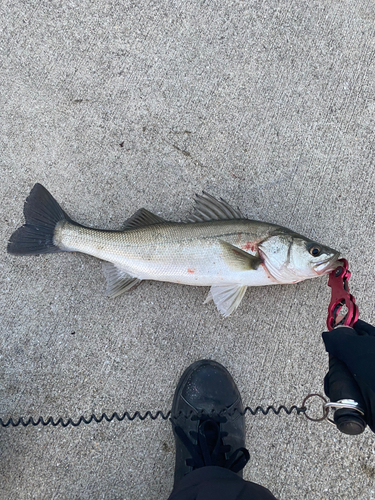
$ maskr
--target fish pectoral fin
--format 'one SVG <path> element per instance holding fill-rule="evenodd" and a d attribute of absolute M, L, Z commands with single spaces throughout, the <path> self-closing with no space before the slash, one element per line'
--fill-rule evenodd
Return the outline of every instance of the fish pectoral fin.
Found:
<path fill-rule="evenodd" d="M 260 257 L 252 255 L 241 249 L 221 240 L 220 243 L 223 251 L 223 255 L 224 259 L 228 265 L 230 267 L 234 270 L 244 271 L 249 270 L 256 270 L 263 261 Z"/>
<path fill-rule="evenodd" d="M 238 208 L 235 209 L 229 205 L 226 201 L 221 198 L 218 200 L 204 191 L 201 195 L 196 194 L 195 203 L 196 201 L 195 212 L 188 220 L 191 222 L 198 222 L 214 220 L 220 220 L 243 219 L 244 217 Z"/>
<path fill-rule="evenodd" d="M 136 212 L 128 219 L 125 222 L 124 229 L 135 229 L 141 227 L 153 225 L 157 224 L 166 223 L 167 221 L 144 208 L 141 208 Z"/>
<path fill-rule="evenodd" d="M 228 317 L 232 312 L 236 310 L 240 303 L 246 291 L 247 287 L 242 285 L 224 284 L 216 284 L 211 286 L 211 288 L 205 303 L 210 302 L 208 301 L 213 300 L 216 306 L 219 311 L 224 317 Z"/>
<path fill-rule="evenodd" d="M 123 293 L 128 291 L 139 284 L 142 280 L 132 277 L 123 270 L 117 267 L 113 264 L 108 262 L 103 262 L 103 271 L 106 279 L 107 285 L 106 291 L 105 295 L 109 297 L 113 298 Z"/>

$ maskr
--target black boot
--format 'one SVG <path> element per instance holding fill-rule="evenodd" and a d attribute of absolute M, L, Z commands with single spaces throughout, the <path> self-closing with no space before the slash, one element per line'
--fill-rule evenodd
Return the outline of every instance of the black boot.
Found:
<path fill-rule="evenodd" d="M 199 360 L 186 369 L 179 382 L 176 389 L 172 407 L 171 419 L 176 445 L 175 485 L 184 476 L 195 469 L 207 466 L 218 466 L 226 468 L 236 473 L 242 477 L 242 470 L 249 459 L 249 453 L 245 446 L 245 426 L 241 396 L 235 383 L 229 372 L 219 363 L 209 360 Z"/>

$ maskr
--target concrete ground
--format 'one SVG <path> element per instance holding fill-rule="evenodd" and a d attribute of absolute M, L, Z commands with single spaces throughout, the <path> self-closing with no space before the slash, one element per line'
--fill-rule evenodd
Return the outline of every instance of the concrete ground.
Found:
<path fill-rule="evenodd" d="M 6 241 L 23 220 L 23 202 L 36 181 L 45 185 L 75 221 L 95 227 L 119 230 L 125 219 L 142 206 L 170 220 L 185 220 L 192 211 L 194 193 L 204 190 L 239 206 L 248 217 L 280 224 L 340 250 L 349 261 L 352 273 L 351 289 L 357 299 L 362 319 L 374 322 L 374 231 L 375 9 L 373 1 L 258 1 L 240 2 L 109 1 L 16 0 L 1 2 L 0 84 L 1 238 L 1 417 L 64 417 L 127 411 L 170 410 L 175 385 L 186 366 L 200 358 L 214 358 L 231 370 L 247 405 L 300 404 L 309 391 L 323 393 L 323 379 L 328 363 L 322 340 L 330 294 L 325 277 L 291 286 L 266 287 L 249 290 L 238 311 L 224 320 L 212 304 L 202 305 L 208 289 L 148 281 L 127 295 L 111 300 L 104 298 L 105 283 L 99 260 L 80 254 L 57 254 L 21 258 L 6 254 Z M 1 499 L 167 499 L 172 486 L 175 445 L 168 420 L 84 424 L 77 428 L 28 427 L 0 429 Z M 265 485 L 280 499 L 375 499 L 375 440 L 369 429 L 359 437 L 346 437 L 327 423 L 313 424 L 301 416 L 247 416 L 247 443 L 252 457 L 243 476 Z"/>

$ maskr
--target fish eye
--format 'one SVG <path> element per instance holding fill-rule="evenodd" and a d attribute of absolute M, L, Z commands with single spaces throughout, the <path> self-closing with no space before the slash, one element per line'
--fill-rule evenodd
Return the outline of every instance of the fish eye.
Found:
<path fill-rule="evenodd" d="M 321 253 L 321 247 L 317 245 L 313 245 L 309 250 L 310 254 L 314 257 L 316 257 L 320 255 Z"/>

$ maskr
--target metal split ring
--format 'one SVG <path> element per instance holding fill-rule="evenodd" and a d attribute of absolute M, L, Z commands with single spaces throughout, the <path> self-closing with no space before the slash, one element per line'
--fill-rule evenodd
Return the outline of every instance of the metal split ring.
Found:
<path fill-rule="evenodd" d="M 343 399 L 336 402 L 332 402 L 328 401 L 325 397 L 320 394 L 314 393 L 315 394 L 310 394 L 303 399 L 302 407 L 305 408 L 304 414 L 307 419 L 314 422 L 320 422 L 326 420 L 330 423 L 336 425 L 336 423 L 328 416 L 330 409 L 349 409 L 358 411 L 364 417 L 364 411 L 361 409 L 356 401 L 349 399 Z M 323 413 L 322 417 L 316 418 L 310 417 L 306 408 L 307 401 L 314 397 L 319 397 L 323 402 L 322 407 Z"/>
<path fill-rule="evenodd" d="M 305 408 L 306 402 L 310 399 L 314 397 L 319 397 L 323 402 L 322 406 L 323 412 L 323 413 L 322 417 L 318 418 L 314 418 L 309 416 L 306 410 L 304 413 L 305 417 L 309 420 L 315 422 L 320 422 L 328 418 L 329 408 L 325 406 L 328 402 L 328 401 L 325 397 L 320 394 L 316 393 L 314 393 L 306 396 L 304 400 L 303 399 L 302 407 Z"/>

